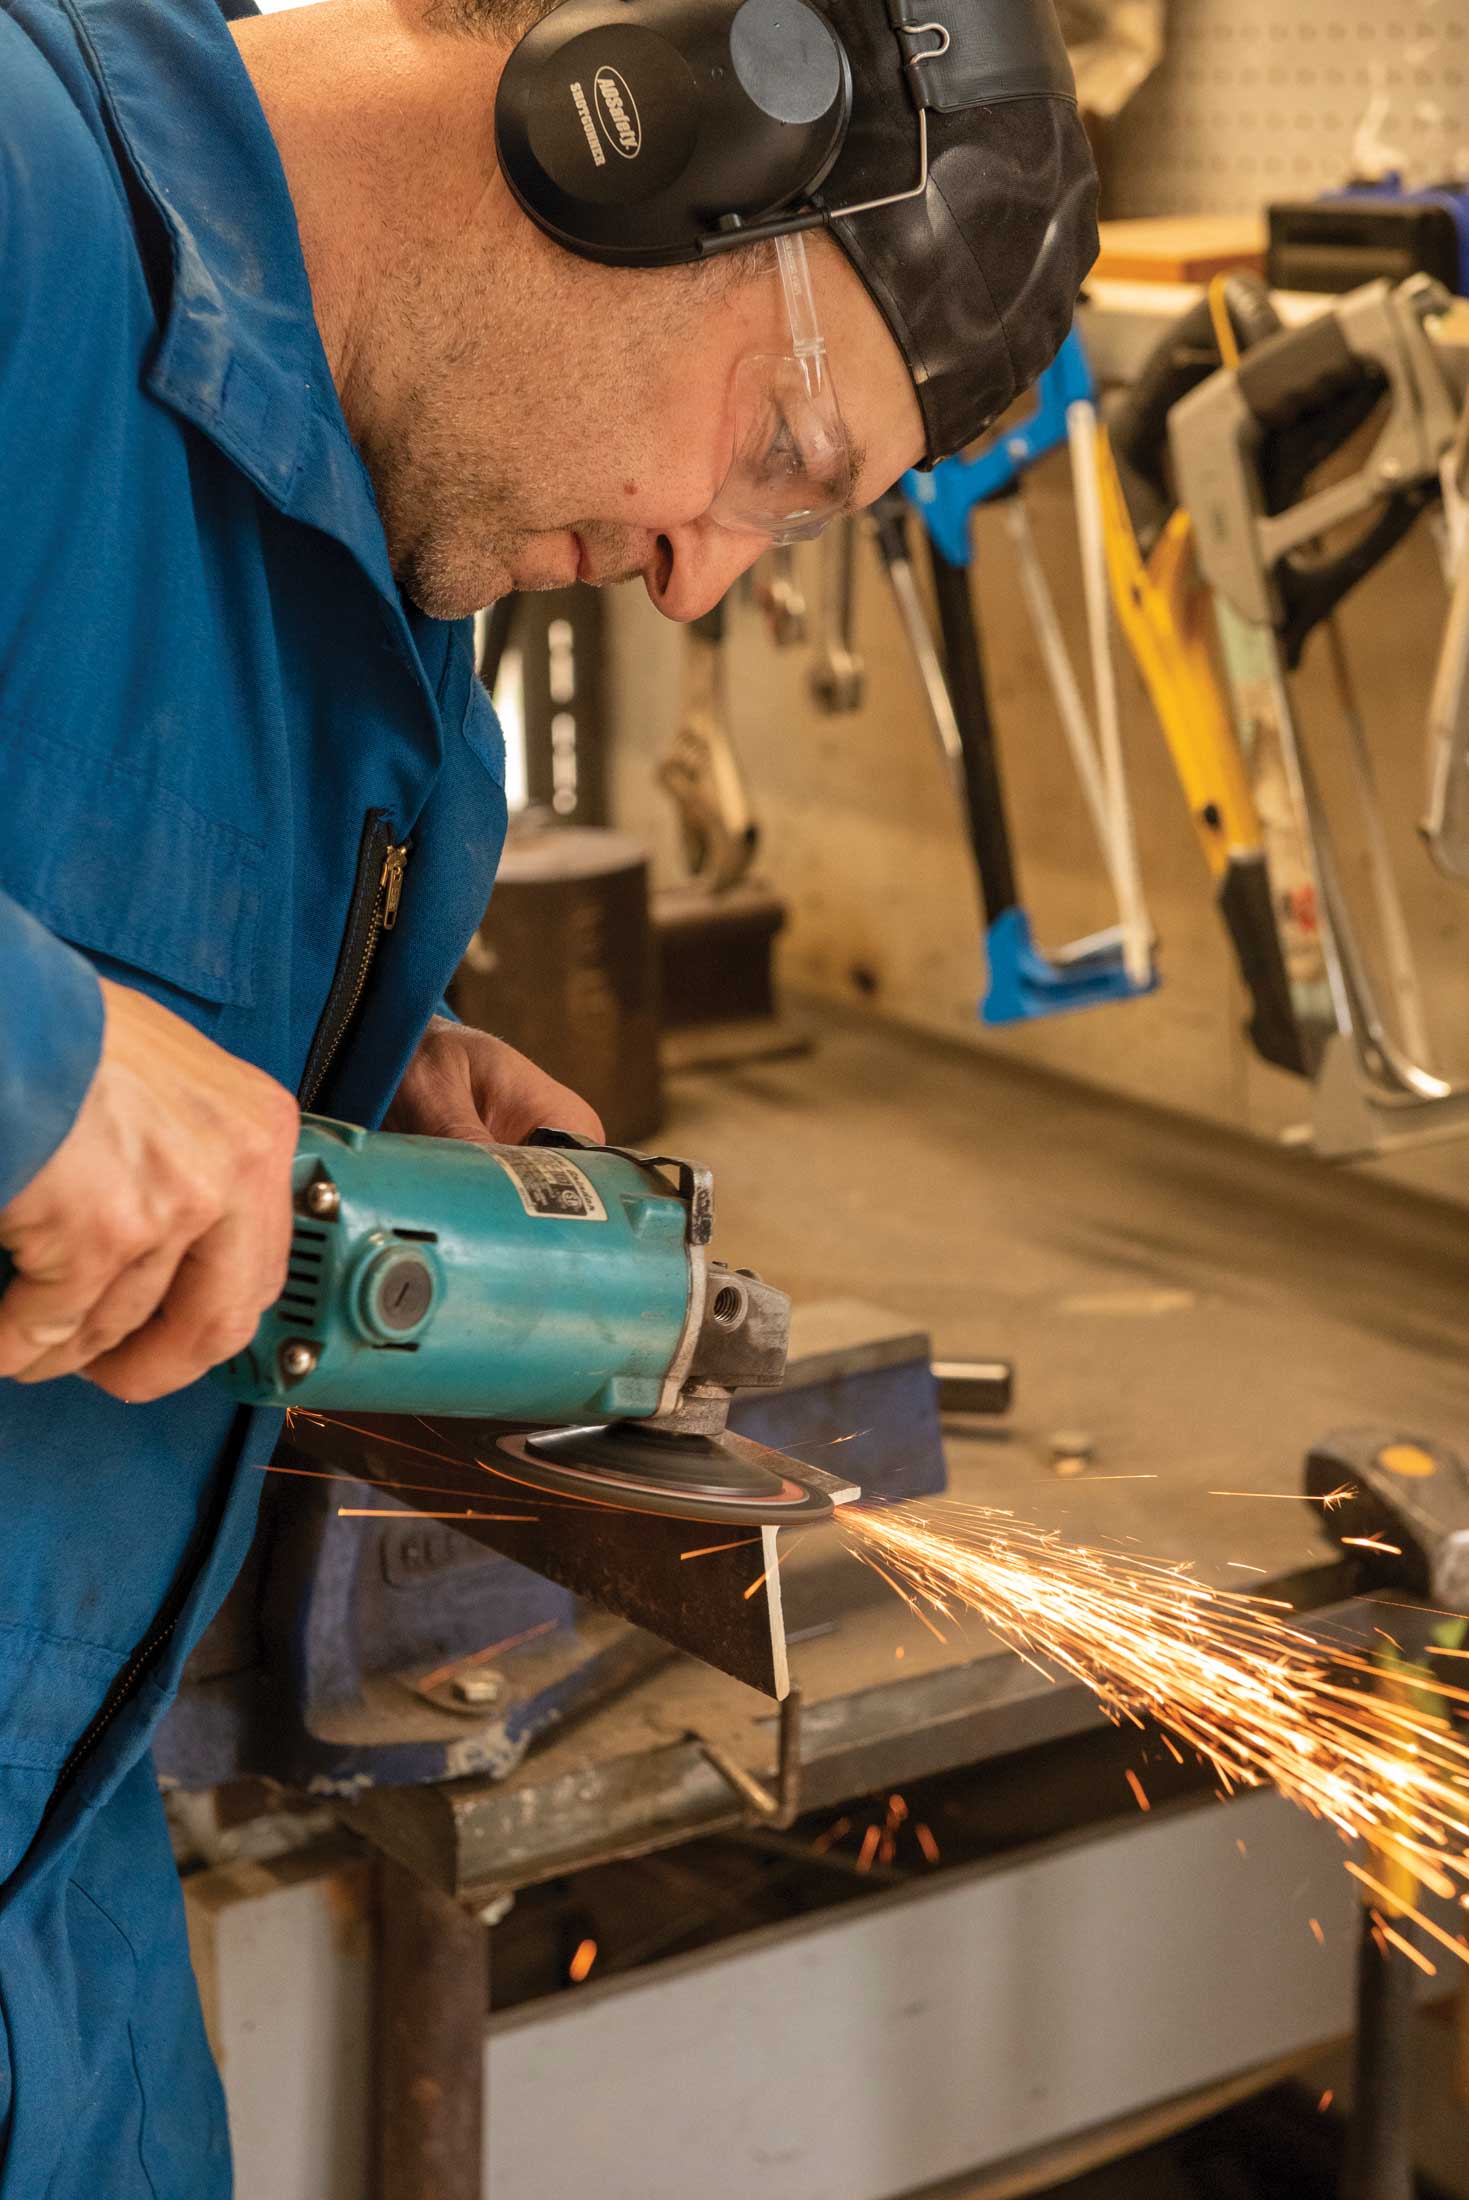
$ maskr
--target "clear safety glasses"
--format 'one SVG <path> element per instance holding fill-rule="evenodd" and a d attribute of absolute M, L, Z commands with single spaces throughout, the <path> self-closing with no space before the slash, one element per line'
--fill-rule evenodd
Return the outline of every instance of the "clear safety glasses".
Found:
<path fill-rule="evenodd" d="M 814 537 L 842 510 L 853 484 L 848 436 L 836 398 L 817 317 L 804 238 L 794 233 L 774 240 L 791 341 L 789 353 L 746 355 L 735 368 L 735 444 L 730 469 L 710 508 L 710 517 L 727 529 L 760 533 L 781 544 Z"/>

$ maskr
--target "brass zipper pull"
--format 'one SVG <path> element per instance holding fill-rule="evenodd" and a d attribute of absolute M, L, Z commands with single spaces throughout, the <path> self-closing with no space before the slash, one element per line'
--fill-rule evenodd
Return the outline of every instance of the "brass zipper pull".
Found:
<path fill-rule="evenodd" d="M 393 929 L 396 925 L 408 855 L 408 843 L 390 846 L 386 851 L 380 882 L 384 895 L 381 923 L 384 931 Z"/>

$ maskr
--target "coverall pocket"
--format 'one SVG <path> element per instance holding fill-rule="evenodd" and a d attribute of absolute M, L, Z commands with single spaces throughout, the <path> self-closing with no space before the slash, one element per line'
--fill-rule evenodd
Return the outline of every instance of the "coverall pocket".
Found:
<path fill-rule="evenodd" d="M 262 896 L 263 842 L 230 823 L 209 817 L 184 798 L 113 757 L 98 757 L 47 734 L 6 728 L 0 742 L 0 812 L 8 821 L 0 852 L 0 886 L 59 936 L 88 955 L 103 973 L 148 992 L 205 1030 L 228 1008 L 254 1005 L 254 955 Z"/>
<path fill-rule="evenodd" d="M 19 1864 L 34 1837 L 63 1764 L 94 1717 L 124 1659 L 123 1653 L 0 1620 L 0 1888 Z"/>

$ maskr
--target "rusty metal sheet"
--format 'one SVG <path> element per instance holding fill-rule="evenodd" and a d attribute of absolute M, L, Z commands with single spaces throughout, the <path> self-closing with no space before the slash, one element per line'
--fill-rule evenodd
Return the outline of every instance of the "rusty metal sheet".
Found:
<path fill-rule="evenodd" d="M 453 1527 L 593 1602 L 658 1634 L 663 1640 L 779 1701 L 790 1689 L 775 1529 L 728 1528 L 637 1514 L 534 1492 L 487 1471 L 476 1462 L 491 1455 L 496 1426 L 481 1422 L 373 1417 L 346 1419 L 293 1415 L 283 1462 L 293 1453 L 310 1463 L 391 1485 L 392 1497 L 436 1512 L 464 1503 L 471 1513 L 507 1513 L 512 1518 L 456 1517 Z M 823 1477 L 843 1498 L 857 1494 L 851 1487 Z"/>

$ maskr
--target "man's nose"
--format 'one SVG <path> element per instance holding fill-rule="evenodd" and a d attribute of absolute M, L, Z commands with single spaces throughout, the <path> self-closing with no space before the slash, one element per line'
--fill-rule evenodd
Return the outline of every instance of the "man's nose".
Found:
<path fill-rule="evenodd" d="M 648 596 L 658 610 L 674 621 L 687 622 L 702 616 L 720 602 L 736 579 L 753 565 L 770 544 L 763 534 L 725 529 L 703 517 L 695 522 L 661 533 L 644 575 Z"/>

